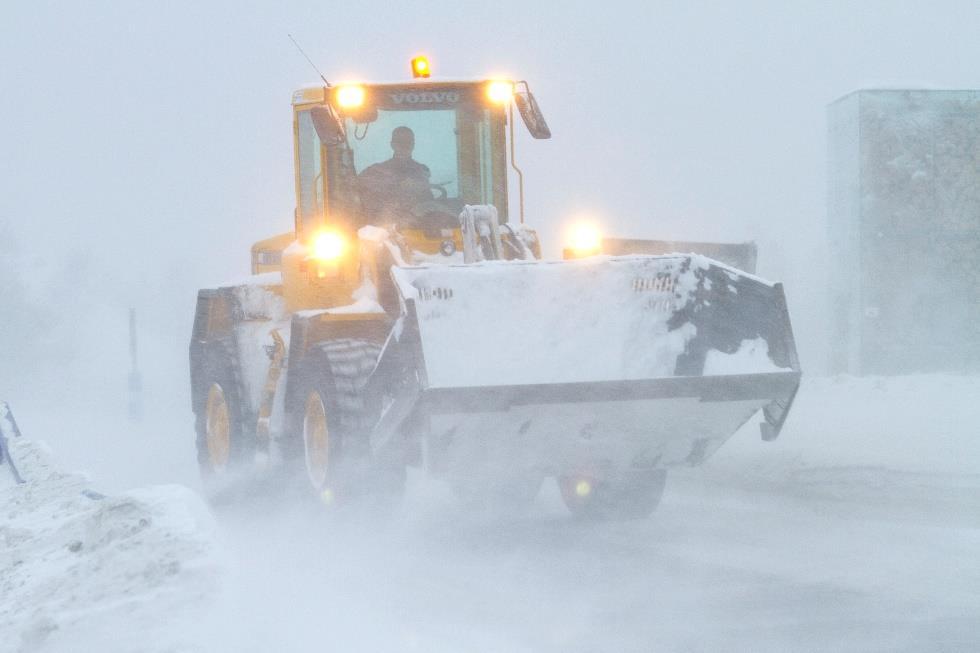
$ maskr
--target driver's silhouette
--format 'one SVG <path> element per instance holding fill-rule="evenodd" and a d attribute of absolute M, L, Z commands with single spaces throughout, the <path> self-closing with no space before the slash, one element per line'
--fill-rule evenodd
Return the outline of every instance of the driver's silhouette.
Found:
<path fill-rule="evenodd" d="M 391 139 L 392 157 L 385 161 L 371 165 L 358 175 L 358 185 L 362 208 L 369 217 L 383 216 L 387 218 L 396 218 L 405 213 L 421 202 L 433 199 L 430 184 L 430 171 L 428 167 L 412 158 L 415 142 L 414 132 L 406 126 L 398 126 L 392 132 Z"/>

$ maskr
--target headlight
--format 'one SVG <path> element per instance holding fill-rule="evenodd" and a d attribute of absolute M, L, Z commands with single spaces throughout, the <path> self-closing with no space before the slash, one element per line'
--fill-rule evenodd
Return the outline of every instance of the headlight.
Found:
<path fill-rule="evenodd" d="M 313 240 L 312 247 L 312 258 L 320 262 L 330 262 L 339 259 L 344 253 L 347 247 L 346 238 L 340 232 L 329 230 L 318 232 Z"/>
<path fill-rule="evenodd" d="M 338 106 L 343 109 L 355 109 L 364 104 L 365 98 L 365 90 L 363 86 L 359 85 L 343 85 L 337 87 L 335 97 Z"/>
<path fill-rule="evenodd" d="M 514 93 L 514 86 L 512 82 L 506 81 L 491 81 L 487 87 L 487 96 L 493 103 L 500 104 L 506 104 L 510 102 Z"/>
<path fill-rule="evenodd" d="M 571 228 L 569 246 L 576 257 L 581 257 L 593 255 L 599 253 L 601 246 L 601 235 L 599 230 L 595 225 L 588 223 L 580 223 Z"/>

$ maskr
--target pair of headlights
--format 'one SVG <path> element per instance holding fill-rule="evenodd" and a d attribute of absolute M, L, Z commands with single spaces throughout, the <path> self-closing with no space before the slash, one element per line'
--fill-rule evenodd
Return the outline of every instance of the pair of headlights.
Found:
<path fill-rule="evenodd" d="M 312 259 L 324 263 L 337 261 L 345 254 L 349 247 L 348 238 L 340 231 L 327 229 L 317 233 L 313 240 L 310 255 Z M 600 252 L 602 240 L 600 232 L 595 225 L 588 223 L 581 223 L 572 227 L 569 233 L 569 248 L 574 255 L 578 257 L 593 255 Z"/>
<path fill-rule="evenodd" d="M 365 103 L 367 95 L 365 86 L 358 84 L 343 84 L 336 87 L 334 91 L 334 98 L 337 106 L 341 109 L 348 111 L 360 109 Z M 505 105 L 511 101 L 514 95 L 514 82 L 494 79 L 486 84 L 486 97 L 492 104 Z"/>

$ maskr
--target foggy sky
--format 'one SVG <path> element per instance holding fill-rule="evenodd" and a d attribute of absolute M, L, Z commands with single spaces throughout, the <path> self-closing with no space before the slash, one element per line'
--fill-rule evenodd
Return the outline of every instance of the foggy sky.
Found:
<path fill-rule="evenodd" d="M 528 222 L 541 230 L 547 254 L 558 255 L 562 226 L 575 216 L 593 216 L 610 235 L 661 238 L 758 241 L 761 275 L 785 282 L 804 370 L 819 371 L 825 362 L 825 105 L 849 91 L 865 87 L 980 88 L 980 44 L 978 3 L 842 2 L 790 6 L 786 3 L 598 3 L 448 2 L 437 0 L 424 3 L 75 3 L 5 3 L 0 12 L 0 227 L 2 297 L 18 302 L 0 318 L 6 373 L 0 376 L 0 397 L 26 392 L 17 376 L 62 364 L 95 372 L 94 386 L 121 389 L 126 369 L 125 307 L 136 306 L 142 319 L 141 344 L 150 383 L 186 411 L 186 387 L 167 385 L 186 373 L 186 350 L 197 288 L 247 274 L 250 243 L 292 227 L 293 194 L 290 92 L 317 77 L 285 36 L 292 32 L 331 80 L 406 80 L 410 56 L 428 53 L 437 77 L 482 77 L 500 73 L 529 81 L 552 127 L 554 140 L 542 142 L 519 135 L 518 156 L 526 174 Z"/>

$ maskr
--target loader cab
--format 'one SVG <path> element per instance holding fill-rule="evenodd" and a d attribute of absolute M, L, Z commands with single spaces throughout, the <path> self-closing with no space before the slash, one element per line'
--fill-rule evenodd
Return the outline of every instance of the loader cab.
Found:
<path fill-rule="evenodd" d="M 330 224 L 352 231 L 363 225 L 393 225 L 417 242 L 419 248 L 437 253 L 449 233 L 458 229 L 458 217 L 464 205 L 489 204 L 496 207 L 501 222 L 507 221 L 506 125 L 510 95 L 501 91 L 500 81 L 473 82 L 416 82 L 404 84 L 347 85 L 299 90 L 294 96 L 294 117 L 297 204 L 296 229 L 300 238 Z M 392 134 L 405 134 L 406 128 L 415 138 L 409 164 L 396 162 Z M 412 170 L 408 180 L 378 173 L 400 167 Z"/>

